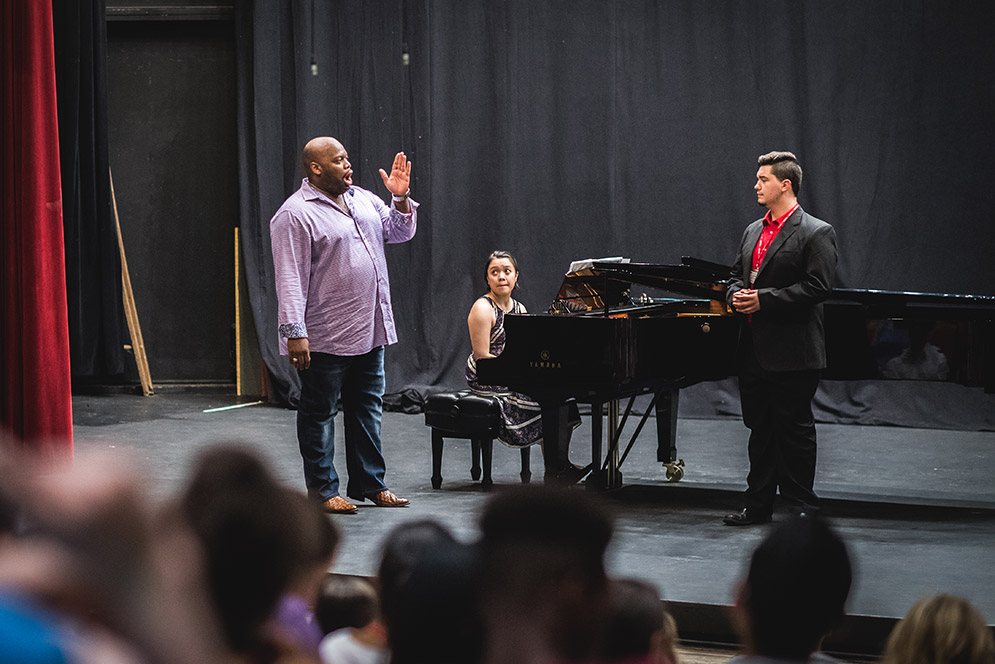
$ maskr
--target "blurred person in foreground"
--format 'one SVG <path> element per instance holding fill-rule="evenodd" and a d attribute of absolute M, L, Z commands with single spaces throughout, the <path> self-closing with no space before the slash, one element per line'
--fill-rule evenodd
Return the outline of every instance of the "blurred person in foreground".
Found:
<path fill-rule="evenodd" d="M 208 590 L 203 550 L 188 526 L 174 510 L 164 509 L 149 497 L 150 480 L 136 461 L 110 452 L 76 459 L 72 469 L 53 473 L 26 457 L 14 457 L 0 449 L 0 493 L 18 516 L 0 547 L 0 659 L 26 664 L 37 662 L 94 662 L 112 664 L 189 662 L 193 663 L 242 662 L 228 647 Z"/>
<path fill-rule="evenodd" d="M 606 607 L 607 589 L 604 555 L 613 533 L 613 521 L 600 505 L 588 494 L 561 488 L 525 486 L 511 488 L 496 495 L 485 506 L 481 521 L 481 537 L 479 545 L 481 585 L 480 602 L 484 633 L 483 663 L 488 664 L 538 664 L 586 661 L 597 654 Z"/>
<path fill-rule="evenodd" d="M 390 532 L 384 542 L 383 555 L 378 574 L 382 610 L 391 654 L 391 664 L 474 664 L 480 660 L 481 632 L 478 608 L 478 571 L 475 547 L 458 542 L 448 529 L 431 519 L 401 523 Z"/>
<path fill-rule="evenodd" d="M 678 664 L 676 648 L 678 641 L 677 625 L 673 617 L 666 610 L 656 587 L 640 579 L 626 578 L 610 578 L 608 587 L 607 618 L 603 627 L 605 635 L 602 643 L 599 661 L 605 664 Z"/>
<path fill-rule="evenodd" d="M 308 634 L 308 614 L 317 589 L 301 587 L 310 584 L 318 569 L 327 568 L 338 541 L 338 532 L 316 504 L 278 482 L 266 464 L 251 451 L 231 444 L 210 449 L 198 457 L 189 481 L 178 502 L 178 510 L 196 535 L 204 551 L 208 588 L 229 648 L 250 663 L 295 661 L 301 656 L 316 660 L 319 634 Z M 312 596 L 305 599 L 294 597 L 299 591 Z"/>
<path fill-rule="evenodd" d="M 323 584 L 315 609 L 315 614 L 325 635 L 319 646 L 321 664 L 388 664 L 390 658 L 386 630 L 381 618 L 380 605 L 376 587 L 368 580 L 361 577 L 342 575 L 329 575 Z"/>
<path fill-rule="evenodd" d="M 729 664 L 773 664 L 791 662 L 819 664 L 837 661 L 819 651 L 824 637 L 841 623 L 845 615 L 845 605 L 852 583 L 852 569 L 846 545 L 822 518 L 794 516 L 772 528 L 752 554 L 746 579 L 739 584 L 732 613 L 733 623 L 745 648 L 745 653 L 733 658 Z"/>
<path fill-rule="evenodd" d="M 332 565 L 339 538 L 338 531 L 328 517 L 303 494 L 295 493 L 286 518 L 300 522 L 296 540 L 288 543 L 293 558 L 290 563 L 289 583 L 280 598 L 265 628 L 272 634 L 273 638 L 282 642 L 297 652 L 316 660 L 319 656 L 319 644 L 325 634 L 315 614 L 317 602 L 324 582 Z"/>
<path fill-rule="evenodd" d="M 995 644 L 992 633 L 984 618 L 974 606 L 965 599 L 947 594 L 941 594 L 922 598 L 913 605 L 905 616 L 893 629 L 889 637 L 881 662 L 886 664 L 995 664 Z"/>

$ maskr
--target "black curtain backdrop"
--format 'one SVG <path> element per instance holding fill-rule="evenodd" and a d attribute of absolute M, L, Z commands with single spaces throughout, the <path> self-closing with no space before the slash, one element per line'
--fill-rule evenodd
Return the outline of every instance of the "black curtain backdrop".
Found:
<path fill-rule="evenodd" d="M 839 287 L 994 294 L 995 202 L 992 142 L 995 94 L 990 12 L 984 3 L 885 1 L 875 3 L 642 1 L 563 1 L 371 0 L 298 2 L 238 2 L 242 233 L 257 328 L 278 396 L 293 398 L 294 380 L 276 352 L 276 311 L 268 233 L 269 218 L 302 178 L 298 155 L 305 140 L 324 133 L 340 138 L 354 159 L 357 184 L 386 195 L 376 171 L 402 148 L 414 162 L 413 196 L 422 203 L 416 239 L 387 249 L 400 343 L 387 351 L 388 392 L 462 386 L 462 367 L 469 349 L 465 318 L 473 299 L 484 291 L 483 260 L 492 249 L 503 248 L 517 255 L 522 270 L 520 299 L 534 312 L 548 306 L 571 259 L 624 254 L 635 261 L 672 263 L 687 255 L 730 264 L 743 227 L 761 214 L 752 191 L 757 155 L 773 149 L 793 150 L 806 170 L 800 200 L 807 211 L 836 225 L 840 244 Z M 312 52 L 319 72 L 311 74 Z"/>
<path fill-rule="evenodd" d="M 108 137 L 106 99 L 106 29 L 104 1 L 53 0 L 53 13 L 64 231 L 71 370 L 74 381 L 92 379 L 103 381 L 112 376 L 123 376 L 125 369 L 124 344 L 127 338 L 124 324 L 120 258 L 112 210 L 108 169 Z"/>

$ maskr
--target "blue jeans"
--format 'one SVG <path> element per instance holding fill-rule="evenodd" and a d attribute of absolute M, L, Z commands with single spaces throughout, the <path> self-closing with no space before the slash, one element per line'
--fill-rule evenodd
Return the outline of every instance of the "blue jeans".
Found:
<path fill-rule="evenodd" d="M 341 399 L 344 417 L 346 464 L 348 475 L 347 496 L 360 501 L 384 490 L 385 464 L 381 444 L 382 399 L 385 386 L 383 359 L 385 349 L 381 346 L 361 356 L 342 356 L 311 352 L 309 369 L 300 371 L 301 391 L 297 417 L 298 442 L 303 461 L 305 480 L 309 496 L 325 501 L 339 494 L 339 478 L 334 466 L 334 420 Z"/>

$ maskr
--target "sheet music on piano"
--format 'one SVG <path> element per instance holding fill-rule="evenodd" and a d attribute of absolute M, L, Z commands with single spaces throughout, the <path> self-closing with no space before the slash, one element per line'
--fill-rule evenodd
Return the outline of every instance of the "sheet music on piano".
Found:
<path fill-rule="evenodd" d="M 622 264 L 630 262 L 630 259 L 622 256 L 615 256 L 617 257 L 594 258 L 572 261 L 566 274 L 578 273 L 587 270 L 592 270 L 594 263 L 618 263 Z"/>
<path fill-rule="evenodd" d="M 630 263 L 630 259 L 622 256 L 600 258 L 591 258 L 572 261 L 557 296 L 547 311 L 552 314 L 572 314 L 602 310 L 608 305 L 613 307 L 629 302 L 629 283 L 617 280 L 605 280 L 595 268 L 595 264 L 610 264 L 621 265 Z"/>

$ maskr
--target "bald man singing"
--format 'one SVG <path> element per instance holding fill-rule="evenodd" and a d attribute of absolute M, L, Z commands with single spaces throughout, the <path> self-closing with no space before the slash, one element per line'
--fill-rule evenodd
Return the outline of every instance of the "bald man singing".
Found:
<path fill-rule="evenodd" d="M 357 506 L 339 494 L 339 478 L 334 465 L 334 421 L 340 402 L 343 409 L 348 497 L 358 502 L 368 500 L 380 507 L 405 507 L 410 502 L 387 489 L 380 433 L 384 387 L 384 347 L 397 341 L 392 311 L 384 244 L 405 242 L 415 236 L 418 204 L 408 198 L 412 164 L 401 151 L 396 155 L 390 172 L 378 171 L 392 198 L 390 208 L 372 192 L 353 185 L 353 171 L 346 148 L 333 137 L 317 137 L 306 143 L 302 154 L 306 177 L 298 190 L 287 199 L 271 220 L 270 226 L 278 300 L 278 319 L 281 348 L 302 379 L 297 418 L 297 433 L 308 493 L 330 513 L 356 513 Z"/>

